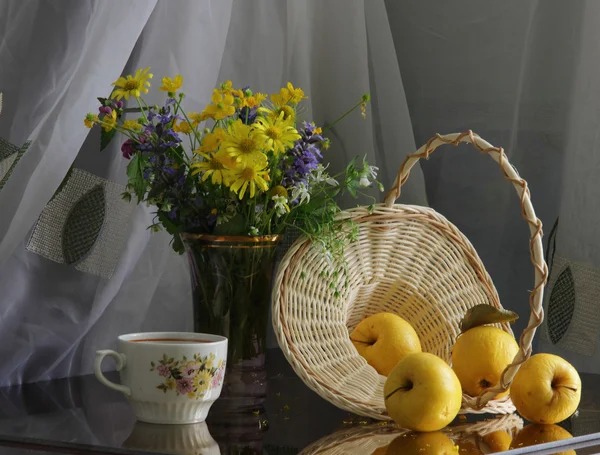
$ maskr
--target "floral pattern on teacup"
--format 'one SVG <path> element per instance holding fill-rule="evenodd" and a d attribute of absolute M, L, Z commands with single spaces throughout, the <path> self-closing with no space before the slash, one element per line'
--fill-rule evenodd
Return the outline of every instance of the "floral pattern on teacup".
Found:
<path fill-rule="evenodd" d="M 159 376 L 163 378 L 163 382 L 156 387 L 166 393 L 171 391 L 175 393 L 179 396 L 184 395 L 191 399 L 199 399 L 212 389 L 218 387 L 222 384 L 224 376 L 226 362 L 221 359 L 216 360 L 214 352 L 205 357 L 194 353 L 193 359 L 189 359 L 184 355 L 182 359 L 177 360 L 164 354 L 162 359 L 156 363 L 152 361 L 150 371 L 156 371 Z"/>

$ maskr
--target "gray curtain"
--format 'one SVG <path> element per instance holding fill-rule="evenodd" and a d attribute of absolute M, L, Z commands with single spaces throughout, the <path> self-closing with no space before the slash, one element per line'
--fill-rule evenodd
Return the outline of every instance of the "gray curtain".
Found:
<path fill-rule="evenodd" d="M 125 165 L 117 146 L 98 154 L 96 137 L 82 126 L 82 118 L 121 73 L 150 65 L 156 75 L 184 74 L 189 108 L 201 108 L 215 85 L 226 79 L 272 92 L 289 80 L 305 89 L 309 98 L 305 115 L 320 123 L 334 118 L 359 95 L 369 91 L 374 99 L 366 122 L 353 117 L 335 129 L 329 158 L 337 169 L 352 156 L 364 154 L 381 169 L 383 184 L 390 185 L 402 159 L 433 135 L 471 129 L 495 145 L 504 147 L 511 161 L 530 185 L 533 203 L 548 235 L 559 218 L 550 246 L 552 273 L 545 304 L 551 322 L 537 334 L 537 348 L 563 355 L 583 371 L 598 372 L 596 284 L 600 253 L 596 232 L 599 157 L 596 132 L 600 114 L 600 51 L 597 27 L 600 5 L 592 0 L 508 0 L 482 3 L 474 0 L 452 2 L 388 0 L 132 0 L 126 3 L 116 0 L 5 0 L 0 5 L 0 91 L 4 91 L 4 110 L 0 118 L 0 136 L 15 144 L 32 141 L 0 193 L 0 386 L 91 372 L 94 350 L 111 346 L 117 334 L 146 330 L 190 330 L 190 295 L 185 260 L 170 251 L 167 235 L 148 233 L 152 210 L 143 206 L 120 209 L 126 221 L 112 229 L 122 241 L 109 279 L 50 260 L 25 248 L 40 216 L 52 204 L 51 199 L 73 166 L 83 176 L 125 184 Z M 448 147 L 440 149 L 409 180 L 400 202 L 430 205 L 453 221 L 472 241 L 496 284 L 504 306 L 522 315 L 515 328 L 519 334 L 528 316 L 528 291 L 533 285 L 533 269 L 529 260 L 527 227 L 520 216 L 517 197 L 494 163 L 466 146 Z"/>

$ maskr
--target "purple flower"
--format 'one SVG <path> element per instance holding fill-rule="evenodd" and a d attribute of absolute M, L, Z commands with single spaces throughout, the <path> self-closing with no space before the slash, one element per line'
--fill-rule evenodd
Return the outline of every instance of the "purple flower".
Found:
<path fill-rule="evenodd" d="M 167 214 L 167 215 L 169 218 L 169 219 L 173 220 L 177 218 L 177 210 L 176 208 L 172 208 Z"/>
<path fill-rule="evenodd" d="M 255 123 L 257 116 L 257 108 L 250 108 L 246 106 L 242 108 L 241 108 L 238 114 L 238 118 L 242 121 L 242 123 L 249 125 Z"/>
<path fill-rule="evenodd" d="M 170 372 L 170 370 L 168 366 L 166 365 L 159 365 L 157 368 L 157 370 L 160 376 L 167 377 L 169 376 Z"/>
<path fill-rule="evenodd" d="M 303 127 L 299 132 L 302 137 L 295 142 L 293 149 L 289 153 L 289 157 L 283 161 L 282 169 L 284 173 L 284 177 L 282 183 L 284 187 L 288 188 L 296 186 L 301 183 L 306 183 L 307 175 L 315 169 L 322 159 L 320 148 L 324 141 L 323 136 L 314 133 L 315 125 L 304 121 Z"/>
<path fill-rule="evenodd" d="M 128 139 L 122 144 L 121 149 L 121 151 L 124 158 L 129 159 L 135 154 L 136 148 L 136 142 L 132 139 Z"/>
<path fill-rule="evenodd" d="M 181 378 L 176 381 L 176 387 L 179 394 L 186 394 L 190 393 L 194 391 L 193 387 L 193 383 L 191 378 Z"/>

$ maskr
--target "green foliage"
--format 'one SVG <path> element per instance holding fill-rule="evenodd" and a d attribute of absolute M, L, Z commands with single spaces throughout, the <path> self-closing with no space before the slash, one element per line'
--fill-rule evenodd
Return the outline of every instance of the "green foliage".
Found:
<path fill-rule="evenodd" d="M 117 131 L 115 128 L 114 128 L 109 131 L 108 132 L 103 129 L 101 129 L 101 136 L 100 149 L 101 151 L 105 149 L 107 147 L 114 137 Z"/>

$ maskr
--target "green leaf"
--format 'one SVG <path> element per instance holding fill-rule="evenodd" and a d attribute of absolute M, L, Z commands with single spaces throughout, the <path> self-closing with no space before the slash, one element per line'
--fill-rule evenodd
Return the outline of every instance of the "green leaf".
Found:
<path fill-rule="evenodd" d="M 101 151 L 107 147 L 115 135 L 117 130 L 114 128 L 107 132 L 102 127 L 101 132 L 101 136 L 100 151 Z"/>
<path fill-rule="evenodd" d="M 143 169 L 145 165 L 145 159 L 139 152 L 134 155 L 129 164 L 127 168 L 127 173 L 129 180 L 129 185 L 136 195 L 138 200 L 138 203 L 142 201 L 146 192 L 147 187 L 147 183 L 143 176 Z"/>
<path fill-rule="evenodd" d="M 519 318 L 518 313 L 503 309 L 499 309 L 487 304 L 479 304 L 469 309 L 466 313 L 461 325 L 461 330 L 463 333 L 472 328 L 482 325 L 495 323 L 508 322 L 512 323 Z"/>
<path fill-rule="evenodd" d="M 181 227 L 177 226 L 167 215 L 165 212 L 157 211 L 157 216 L 163 226 L 167 231 L 167 232 L 173 236 L 172 244 L 172 248 L 179 254 L 183 254 L 185 250 L 183 242 L 181 236 Z"/>
<path fill-rule="evenodd" d="M 151 366 L 154 367 L 155 367 L 155 364 L 152 360 L 151 362 Z"/>

